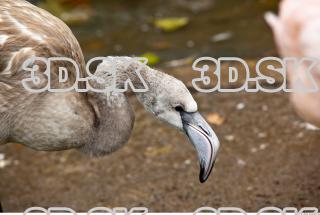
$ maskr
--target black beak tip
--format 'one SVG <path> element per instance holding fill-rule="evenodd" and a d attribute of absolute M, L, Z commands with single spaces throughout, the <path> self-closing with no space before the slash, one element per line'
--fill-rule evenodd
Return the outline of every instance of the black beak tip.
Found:
<path fill-rule="evenodd" d="M 209 177 L 213 168 L 214 168 L 215 162 L 215 160 L 212 164 L 212 166 L 208 171 L 208 172 L 205 171 L 205 167 L 204 166 L 200 164 L 200 170 L 199 179 L 200 183 L 202 183 L 206 182 L 206 181 Z"/>
<path fill-rule="evenodd" d="M 203 177 L 200 173 L 199 178 L 200 183 L 204 183 L 207 179 L 208 178 L 203 178 Z"/>

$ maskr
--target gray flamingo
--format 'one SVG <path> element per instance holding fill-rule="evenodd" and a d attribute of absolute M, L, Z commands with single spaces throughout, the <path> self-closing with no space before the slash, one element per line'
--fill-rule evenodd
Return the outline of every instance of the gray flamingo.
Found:
<path fill-rule="evenodd" d="M 48 92 L 32 93 L 23 88 L 21 81 L 30 76 L 30 72 L 24 71 L 22 63 L 34 56 L 47 58 L 61 56 L 73 59 L 80 67 L 81 77 L 86 77 L 85 63 L 81 49 L 76 39 L 69 28 L 62 21 L 45 11 L 23 0 L 1 0 L 0 5 L 0 138 L 0 144 L 15 142 L 37 150 L 49 151 L 76 148 L 91 155 L 100 156 L 113 152 L 128 141 L 134 122 L 134 114 L 124 93 L 114 93 L 108 94 L 91 92 L 83 93 L 76 92 L 56 93 Z M 117 71 L 117 86 L 122 87 L 127 78 L 131 78 L 134 86 L 139 87 L 140 82 L 137 82 L 133 76 L 133 71 L 136 67 L 141 66 L 141 74 L 149 88 L 147 92 L 135 93 L 138 99 L 146 109 L 156 117 L 185 132 L 197 150 L 200 163 L 200 181 L 204 182 L 208 177 L 213 167 L 219 146 L 219 142 L 214 132 L 197 111 L 197 104 L 185 86 L 182 82 L 166 74 L 153 69 L 136 61 L 124 70 L 124 65 L 129 57 L 114 57 L 114 64 L 104 61 L 98 67 L 94 75 L 107 81 L 111 78 L 108 73 L 113 66 Z M 50 71 L 52 81 L 57 79 L 57 65 L 53 64 Z M 74 83 L 75 76 L 70 73 L 65 88 Z M 40 87 L 46 84 L 44 73 L 39 72 L 37 76 L 41 77 Z M 97 87 L 104 87 L 95 80 L 91 80 L 90 85 Z M 39 69 L 46 66 L 39 63 Z M 71 66 L 67 71 L 72 71 Z"/>

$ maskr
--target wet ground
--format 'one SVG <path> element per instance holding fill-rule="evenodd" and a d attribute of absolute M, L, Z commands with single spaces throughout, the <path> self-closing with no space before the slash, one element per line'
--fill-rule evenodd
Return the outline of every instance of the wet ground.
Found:
<path fill-rule="evenodd" d="M 199 170 L 195 151 L 184 135 L 156 120 L 142 109 L 134 97 L 130 97 L 136 111 L 136 122 L 132 137 L 126 146 L 113 154 L 102 158 L 90 158 L 74 150 L 59 152 L 37 152 L 18 145 L 12 144 L 0 147 L 1 153 L 5 153 L 5 163 L 0 170 L 0 196 L 5 211 L 22 211 L 31 206 L 49 207 L 54 206 L 66 206 L 78 211 L 87 211 L 94 206 L 123 207 L 145 206 L 152 211 L 193 211 L 203 205 L 214 207 L 231 206 L 240 207 L 248 211 L 255 211 L 266 206 L 287 207 L 320 206 L 320 176 L 318 172 L 320 167 L 319 150 L 320 133 L 301 121 L 294 112 L 285 94 L 246 93 L 214 93 L 210 94 L 194 93 L 194 97 L 198 101 L 201 111 L 211 122 L 221 141 L 221 150 L 213 173 L 205 184 L 200 184 L 198 180 Z M 184 68 L 174 70 L 174 74 L 189 72 Z"/>

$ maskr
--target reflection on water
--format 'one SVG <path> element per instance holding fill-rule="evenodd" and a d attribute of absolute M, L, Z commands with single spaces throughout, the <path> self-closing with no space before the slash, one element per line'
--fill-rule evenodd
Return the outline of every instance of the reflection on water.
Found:
<path fill-rule="evenodd" d="M 73 31 L 80 42 L 83 49 L 84 53 L 87 58 L 99 55 L 140 55 L 146 52 L 152 52 L 159 56 L 162 61 L 183 58 L 193 55 L 198 56 L 210 56 L 214 57 L 225 56 L 256 57 L 273 53 L 274 47 L 271 32 L 264 21 L 263 16 L 266 11 L 275 11 L 279 0 L 200 0 L 196 1 L 190 0 L 179 0 L 175 1 L 165 0 L 155 0 L 151 1 L 143 0 L 76 0 L 79 2 L 83 1 L 91 7 L 92 13 L 89 21 L 80 25 L 71 25 Z M 187 26 L 173 32 L 167 33 L 161 31 L 153 26 L 153 20 L 162 17 L 186 17 L 190 20 Z"/>

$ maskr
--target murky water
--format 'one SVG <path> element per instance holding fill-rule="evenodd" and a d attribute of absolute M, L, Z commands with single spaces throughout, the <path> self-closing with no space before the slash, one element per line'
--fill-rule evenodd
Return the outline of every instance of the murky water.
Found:
<path fill-rule="evenodd" d="M 155 0 L 151 1 L 141 0 L 134 1 L 126 0 L 92 0 L 90 4 L 93 12 L 92 18 L 87 23 L 71 27 L 79 40 L 87 58 L 99 55 L 139 55 L 146 52 L 152 52 L 159 56 L 162 62 L 191 56 L 210 56 L 214 57 L 225 56 L 256 57 L 267 55 L 274 50 L 272 35 L 270 30 L 264 21 L 263 16 L 266 11 L 275 11 L 279 0 L 201 0 L 197 1 L 185 0 L 169 1 L 171 0 Z M 188 17 L 190 20 L 189 24 L 183 28 L 173 32 L 167 33 L 161 31 L 153 26 L 153 20 L 162 17 Z"/>

